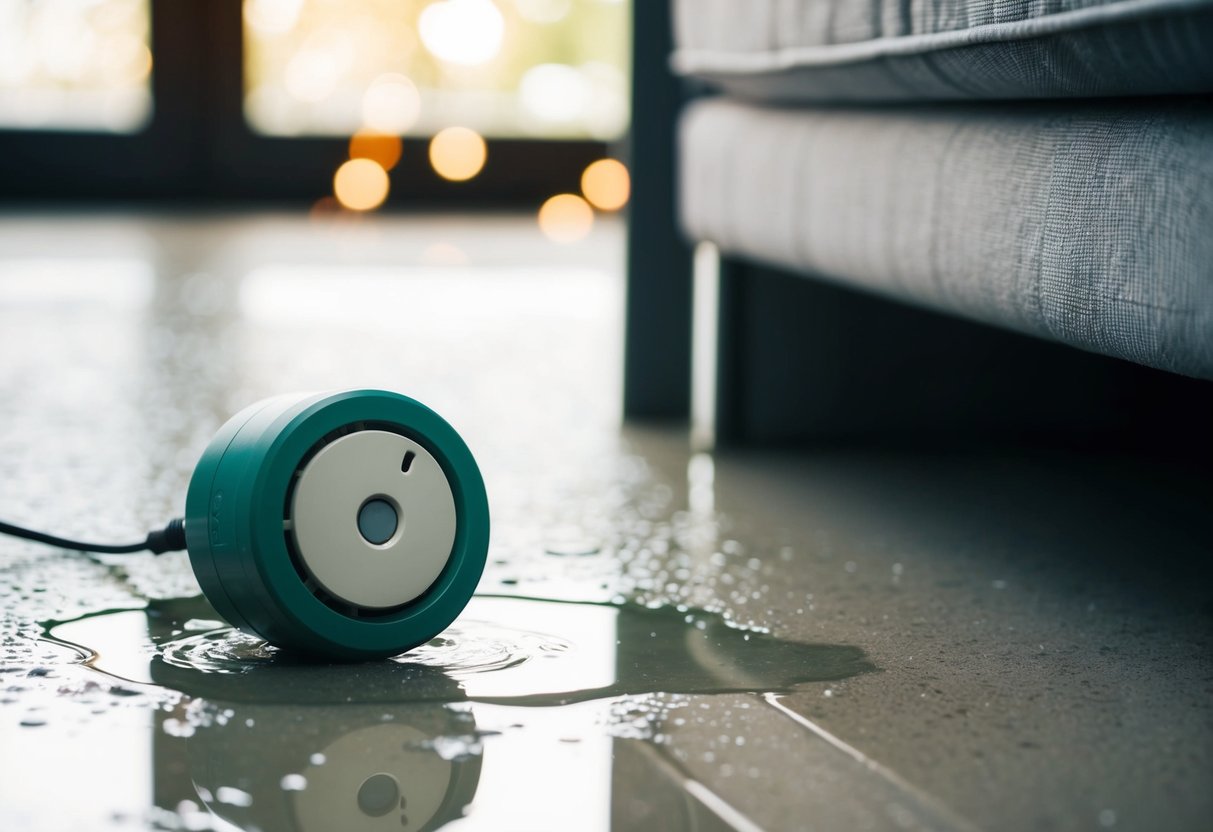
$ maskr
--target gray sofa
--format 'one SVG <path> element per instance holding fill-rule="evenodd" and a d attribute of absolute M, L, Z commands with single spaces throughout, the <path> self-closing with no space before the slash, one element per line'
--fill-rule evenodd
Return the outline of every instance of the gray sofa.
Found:
<path fill-rule="evenodd" d="M 717 433 L 737 440 L 828 437 L 885 430 L 1027 428 L 1183 423 L 1197 432 L 1210 407 L 1213 375 L 1213 98 L 1213 0 L 674 0 L 672 66 L 681 85 L 700 89 L 676 114 L 674 214 L 684 238 L 701 246 L 697 286 L 715 305 L 710 354 L 697 359 L 715 379 L 706 393 Z M 677 243 L 667 241 L 664 266 L 633 251 L 629 289 L 628 397 L 635 415 L 683 408 L 680 386 L 645 364 L 646 313 L 638 310 L 662 285 L 667 309 L 689 301 Z M 644 108 L 644 61 L 638 53 L 637 168 L 660 115 Z M 674 391 L 654 408 L 654 390 Z"/>

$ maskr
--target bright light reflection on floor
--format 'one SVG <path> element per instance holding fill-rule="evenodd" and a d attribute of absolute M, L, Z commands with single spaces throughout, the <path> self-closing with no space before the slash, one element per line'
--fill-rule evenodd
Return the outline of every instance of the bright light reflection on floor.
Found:
<path fill-rule="evenodd" d="M 539 606 L 528 607 L 506 600 L 480 597 L 474 599 L 464 616 L 509 622 L 512 627 L 535 632 L 556 629 L 560 638 L 570 643 L 570 648 L 550 662 L 543 658 L 514 667 L 509 674 L 478 673 L 462 676 L 456 672 L 451 674 L 462 682 L 464 691 L 471 698 L 491 699 L 517 696 L 526 691 L 571 692 L 609 688 L 616 680 L 616 609 L 605 606 L 583 606 L 567 605 L 560 608 L 558 620 L 552 620 L 552 611 Z M 578 735 L 586 734 L 583 724 Z"/>
<path fill-rule="evenodd" d="M 0 259 L 0 303 L 68 303 L 76 306 L 95 305 L 102 308 L 132 310 L 145 306 L 152 295 L 154 273 L 150 263 L 132 258 L 40 258 Z"/>
<path fill-rule="evenodd" d="M 522 724 L 525 728 L 486 738 L 480 782 L 466 818 L 444 827 L 451 830 L 575 830 L 590 832 L 610 829 L 612 781 L 612 738 L 586 731 L 586 727 L 605 716 L 603 702 L 588 702 L 556 709 L 534 709 L 476 705 L 477 724 Z"/>
<path fill-rule="evenodd" d="M 602 307 L 615 301 L 610 287 L 596 270 L 569 268 L 412 267 L 267 265 L 251 271 L 240 286 L 240 310 L 249 321 L 264 323 L 327 324 L 402 329 L 413 316 L 424 315 L 426 329 L 439 325 L 466 326 L 479 321 L 499 320 L 511 314 L 589 319 L 599 317 Z"/>
<path fill-rule="evenodd" d="M 11 720 L 0 721 L 0 799 L 6 830 L 27 830 L 43 828 L 74 829 L 96 829 L 99 812 L 110 819 L 112 827 L 141 828 L 140 820 L 153 804 L 153 764 L 149 734 L 154 712 L 139 708 L 113 708 L 89 732 L 87 742 L 80 741 L 79 729 L 68 722 L 48 722 L 35 728 L 21 727 Z M 31 774 L 53 772 L 53 781 L 43 782 Z"/>

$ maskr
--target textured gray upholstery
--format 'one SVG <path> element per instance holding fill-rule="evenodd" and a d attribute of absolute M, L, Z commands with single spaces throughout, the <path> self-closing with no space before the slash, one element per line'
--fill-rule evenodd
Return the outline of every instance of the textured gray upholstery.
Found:
<path fill-rule="evenodd" d="M 674 0 L 677 47 L 671 59 L 676 71 L 711 82 L 734 95 L 760 100 L 789 102 L 930 100 L 1107 96 L 1213 92 L 1213 0 L 714 0 Z"/>
<path fill-rule="evenodd" d="M 1133 103 L 976 105 L 879 109 L 767 109 L 719 99 L 696 102 L 683 116 L 681 140 L 681 220 L 691 238 L 715 241 L 723 250 L 930 307 L 1188 375 L 1213 379 L 1213 107 L 1207 99 L 1169 99 Z"/>

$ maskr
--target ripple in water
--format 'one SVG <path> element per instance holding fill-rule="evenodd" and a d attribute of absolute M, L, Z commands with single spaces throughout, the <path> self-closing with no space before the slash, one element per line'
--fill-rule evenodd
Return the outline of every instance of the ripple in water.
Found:
<path fill-rule="evenodd" d="M 175 667 L 213 673 L 244 673 L 255 667 L 266 665 L 275 660 L 280 651 L 263 640 L 230 627 L 222 628 L 166 642 L 161 645 L 161 657 L 164 662 Z"/>
<path fill-rule="evenodd" d="M 571 643 L 552 635 L 504 627 L 499 623 L 470 620 L 457 623 L 429 642 L 392 659 L 395 663 L 439 669 L 456 678 L 482 673 L 515 668 L 532 659 L 565 654 L 571 647 Z M 230 627 L 229 626 L 164 642 L 160 646 L 160 656 L 165 663 L 175 667 L 208 673 L 245 674 L 257 668 L 288 661 L 279 649 L 256 637 Z"/>

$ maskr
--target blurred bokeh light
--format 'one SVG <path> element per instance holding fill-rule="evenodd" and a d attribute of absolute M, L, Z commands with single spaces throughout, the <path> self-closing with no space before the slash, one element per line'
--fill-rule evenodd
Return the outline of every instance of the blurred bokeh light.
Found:
<path fill-rule="evenodd" d="M 419 34 L 426 49 L 439 59 L 452 64 L 475 66 L 491 60 L 500 53 L 504 34 L 504 18 L 492 0 L 440 0 L 424 7 L 418 20 Z"/>
<path fill-rule="evenodd" d="M 367 130 L 357 132 L 351 137 L 349 145 L 349 155 L 351 159 L 363 158 L 375 161 L 385 170 L 390 170 L 396 166 L 402 154 L 402 142 L 398 136 Z"/>
<path fill-rule="evenodd" d="M 630 178 L 628 170 L 624 164 L 614 159 L 601 159 L 590 164 L 583 173 L 581 179 L 582 194 L 593 207 L 603 211 L 617 211 L 627 204 L 630 194 Z"/>
<path fill-rule="evenodd" d="M 253 129 L 268 135 L 349 135 L 364 127 L 388 133 L 429 136 L 452 124 L 464 125 L 484 136 L 613 140 L 627 128 L 630 18 L 627 0 L 252 0 L 244 0 L 246 115 Z"/>
<path fill-rule="evenodd" d="M 334 176 L 334 194 L 338 202 L 345 208 L 356 211 L 370 211 L 380 206 L 388 195 L 390 183 L 387 173 L 379 163 L 371 159 L 363 158 L 354 158 L 341 165 Z"/>
<path fill-rule="evenodd" d="M 405 76 L 398 73 L 385 73 L 374 80 L 362 97 L 362 114 L 363 124 L 372 129 L 387 133 L 404 134 L 418 121 L 421 104 L 420 95 L 415 85 Z"/>
<path fill-rule="evenodd" d="M 450 181 L 465 181 L 476 176 L 483 169 L 487 156 L 487 148 L 485 140 L 473 130 L 463 127 L 449 127 L 436 134 L 430 142 L 429 153 L 431 164 L 438 175 Z"/>
<path fill-rule="evenodd" d="M 552 241 L 564 244 L 573 243 L 583 239 L 590 233 L 594 222 L 593 210 L 587 202 L 579 196 L 572 194 L 559 194 L 548 199 L 541 207 L 538 214 L 538 221 L 541 231 Z"/>
<path fill-rule="evenodd" d="M 149 0 L 0 0 L 0 127 L 118 132 L 136 132 L 147 124 L 152 114 Z"/>

